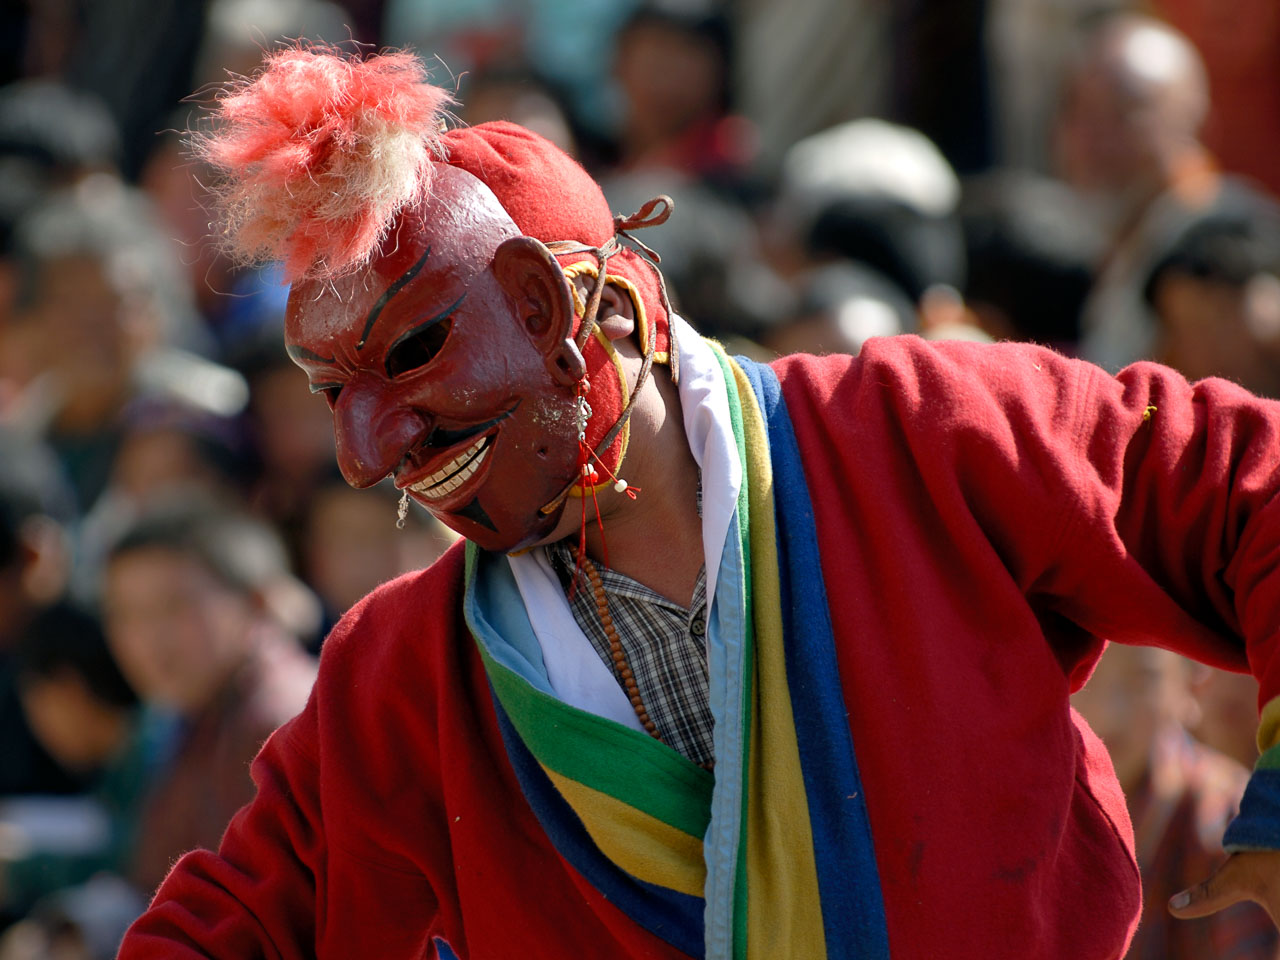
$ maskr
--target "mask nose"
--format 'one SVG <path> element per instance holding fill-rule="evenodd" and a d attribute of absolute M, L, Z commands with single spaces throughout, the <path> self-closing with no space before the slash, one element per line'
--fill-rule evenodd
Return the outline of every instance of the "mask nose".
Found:
<path fill-rule="evenodd" d="M 374 485 L 392 472 L 408 451 L 428 433 L 430 426 L 418 412 L 389 396 L 389 385 L 374 375 L 361 372 L 347 383 L 339 394 L 334 411 L 335 436 L 338 465 L 346 481 L 353 487 L 364 488 Z"/>

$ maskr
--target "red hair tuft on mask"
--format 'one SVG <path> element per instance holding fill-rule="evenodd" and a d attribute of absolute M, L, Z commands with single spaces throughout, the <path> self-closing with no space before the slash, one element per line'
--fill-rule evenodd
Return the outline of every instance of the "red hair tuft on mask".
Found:
<path fill-rule="evenodd" d="M 299 46 L 271 53 L 256 76 L 229 83 L 220 93 L 210 130 L 192 136 L 192 152 L 219 173 L 214 187 L 223 215 L 223 240 L 228 253 L 240 262 L 282 261 L 286 280 L 335 278 L 367 264 L 399 212 L 420 200 L 429 187 L 433 159 L 443 159 L 443 115 L 453 99 L 448 92 L 427 82 L 425 65 L 411 53 L 393 52 L 366 59 L 325 48 Z"/>

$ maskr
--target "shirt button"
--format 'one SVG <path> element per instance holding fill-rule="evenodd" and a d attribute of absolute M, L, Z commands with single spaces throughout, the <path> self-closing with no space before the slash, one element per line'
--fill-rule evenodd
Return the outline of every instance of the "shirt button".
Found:
<path fill-rule="evenodd" d="M 706 627 L 704 619 L 700 618 L 696 618 L 691 621 L 689 629 L 693 636 L 700 637 L 704 635 L 706 631 Z"/>

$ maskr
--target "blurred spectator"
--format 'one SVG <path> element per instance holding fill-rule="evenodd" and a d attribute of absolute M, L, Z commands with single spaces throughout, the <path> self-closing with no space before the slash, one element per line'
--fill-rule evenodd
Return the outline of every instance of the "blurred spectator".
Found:
<path fill-rule="evenodd" d="M 791 0 L 785 4 L 771 0 L 739 0 L 726 6 L 734 25 L 735 50 L 733 83 L 737 104 L 756 127 L 760 165 L 769 175 L 775 174 L 786 150 L 800 139 L 850 120 L 890 114 L 894 51 L 891 30 L 894 5 L 880 0 Z"/>
<path fill-rule="evenodd" d="M 866 340 L 874 336 L 891 336 L 915 327 L 915 306 L 901 289 L 878 272 L 851 262 L 830 264 L 812 271 L 805 278 L 797 312 L 791 319 L 766 331 L 762 339 L 764 345 L 779 355 L 800 352 L 818 354 L 839 353 L 858 354 Z"/>
<path fill-rule="evenodd" d="M 386 0 L 344 0 L 343 6 L 349 13 L 350 32 L 354 40 L 367 44 L 376 44 L 380 42 L 380 38 Z"/>
<path fill-rule="evenodd" d="M 158 231 L 143 197 L 115 181 L 93 179 L 49 199 L 19 224 L 16 247 L 22 274 L 18 323 L 27 325 L 38 334 L 39 373 L 5 411 L 9 420 L 45 435 L 66 466 L 82 508 L 89 508 L 104 488 L 121 436 L 121 414 L 129 400 L 152 393 L 168 396 L 226 416 L 244 407 L 246 388 L 240 376 L 171 345 L 199 340 L 186 285 L 178 272 L 173 250 Z"/>
<path fill-rule="evenodd" d="M 118 174 L 123 149 L 120 134 L 113 117 L 97 94 L 77 90 L 53 80 L 25 80 L 0 88 L 0 170 L 11 177 L 25 170 L 42 189 L 71 186 L 94 173 Z"/>
<path fill-rule="evenodd" d="M 955 285 L 963 283 L 963 247 L 954 216 L 960 196 L 960 184 L 948 162 L 926 137 L 914 130 L 877 120 L 859 120 L 837 126 L 802 140 L 790 148 L 784 158 L 771 239 L 787 249 L 783 270 L 809 263 L 808 246 L 862 261 L 894 280 L 913 301 L 933 282 Z"/>
<path fill-rule="evenodd" d="M 45 447 L 4 428 L 0 428 L 0 796 L 33 793 L 67 793 L 80 788 L 77 778 L 57 764 L 32 733 L 21 704 L 16 679 L 16 648 L 34 618 L 63 594 L 70 572 L 70 549 L 64 525 L 71 517 L 71 496 L 55 458 Z"/>
<path fill-rule="evenodd" d="M 865 265 L 887 278 L 913 302 L 919 304 L 931 289 L 941 286 L 957 292 L 964 284 L 965 269 L 963 241 L 958 221 L 952 216 L 936 217 L 898 199 L 883 196 L 865 195 L 835 199 L 816 217 L 808 237 L 810 253 L 822 258 L 834 256 Z"/>
<path fill-rule="evenodd" d="M 209 236 L 209 197 L 201 182 L 210 182 L 211 174 L 196 161 L 185 156 L 180 130 L 186 127 L 186 111 L 172 118 L 175 129 L 168 129 L 158 134 L 140 172 L 139 185 L 151 201 L 192 293 L 193 299 L 202 319 L 216 338 L 221 332 L 221 312 L 231 285 L 232 267 Z"/>
<path fill-rule="evenodd" d="M 891 118 L 919 130 L 933 141 L 956 169 L 968 175 L 986 168 L 993 162 L 993 126 L 987 62 L 982 54 L 991 0 L 898 0 L 890 5 L 894 55 Z"/>
<path fill-rule="evenodd" d="M 979 325 L 994 337 L 1035 341 L 1074 353 L 1080 336 L 1080 315 L 1093 280 L 1093 271 L 1102 241 L 1091 221 L 1082 213 L 1071 190 L 1059 182 L 1029 174 L 1003 171 L 966 181 L 961 206 L 961 221 L 965 238 L 967 265 L 966 303 L 978 319 Z"/>
<path fill-rule="evenodd" d="M 1127 960 L 1204 960 L 1211 957 L 1274 959 L 1277 941 L 1276 930 L 1263 909 L 1252 902 L 1242 902 L 1212 916 L 1190 921 L 1173 918 L 1165 907 L 1170 896 L 1211 874 L 1225 857 L 1220 845 L 1224 829 L 1235 813 L 1248 778 L 1248 769 L 1189 738 L 1185 728 L 1194 718 L 1195 704 L 1188 687 L 1189 667 L 1183 659 L 1165 650 L 1112 644 L 1085 687 L 1071 699 L 1108 748 L 1133 821 L 1138 863 L 1143 881 L 1143 912 Z"/>
<path fill-rule="evenodd" d="M 210 287 L 219 306 L 214 331 L 219 340 L 223 355 L 232 367 L 239 369 L 265 349 L 280 351 L 283 338 L 283 324 L 289 288 L 283 281 L 281 269 L 277 263 L 263 268 L 237 271 L 232 276 L 229 296 L 220 288 Z"/>
<path fill-rule="evenodd" d="M 158 305 L 144 295 L 145 264 L 128 262 L 128 250 L 137 245 L 127 217 L 138 214 L 122 190 L 111 188 L 93 198 L 69 192 L 41 207 L 19 227 L 18 250 L 23 270 L 19 322 L 39 334 L 38 378 L 25 385 L 12 418 L 30 428 L 47 431 L 50 441 L 68 468 L 81 504 L 88 506 L 102 489 L 114 450 L 115 418 L 132 391 L 132 372 L 138 357 L 160 339 Z"/>
<path fill-rule="evenodd" d="M 91 94 L 78 92 L 60 83 L 47 80 L 27 80 L 0 88 L 0 411 L 11 400 L 11 396 L 39 372 L 39 335 L 35 325 L 15 323 L 21 276 L 14 245 L 14 231 L 23 216 L 38 205 L 51 190 L 68 188 L 94 175 L 117 173 L 122 144 L 113 119 L 103 103 Z"/>
<path fill-rule="evenodd" d="M 523 62 L 526 36 L 526 12 L 518 5 L 507 0 L 460 0 L 447 4 L 425 4 L 407 0 L 388 0 L 385 7 L 383 30 L 384 41 L 397 46 L 408 46 L 421 51 L 425 60 L 435 59 L 442 69 L 434 72 L 457 78 L 471 71 L 485 72 L 500 64 Z M 435 81 L 444 86 L 451 86 L 443 77 Z"/>
<path fill-rule="evenodd" d="M 697 179 L 731 183 L 741 176 L 755 153 L 754 136 L 748 121 L 731 113 L 732 45 L 728 18 L 714 6 L 704 3 L 649 0 L 636 11 L 619 32 L 613 67 L 623 96 L 620 164 L 623 169 L 658 168 L 683 172 Z"/>
<path fill-rule="evenodd" d="M 21 328 L 15 322 L 20 283 L 20 272 L 13 250 L 13 234 L 16 224 L 32 202 L 37 188 L 19 178 L 0 175 L 0 412 L 6 408 L 20 389 L 20 384 L 28 382 L 35 376 L 37 366 L 36 331 L 29 327 Z"/>
<path fill-rule="evenodd" d="M 251 440 L 260 462 L 259 472 L 250 494 L 250 504 L 255 513 L 271 521 L 285 541 L 296 570 L 301 568 L 301 535 L 309 500 L 334 470 L 335 458 L 331 411 L 322 398 L 311 395 L 305 388 L 305 376 L 288 358 L 278 341 L 238 361 L 252 388 L 248 417 Z"/>
<path fill-rule="evenodd" d="M 558 89 L 567 100 L 576 125 L 596 139 L 617 135 L 618 97 L 609 73 L 615 34 L 637 5 L 638 0 L 576 0 L 571 4 L 558 0 L 453 0 L 449 3 L 423 3 L 418 0 L 386 0 L 382 41 L 386 44 L 412 47 L 441 62 L 443 75 L 457 78 L 468 72 L 527 66 Z M 444 87 L 450 85 L 446 79 L 437 79 Z"/>
<path fill-rule="evenodd" d="M 17 676 L 24 711 L 37 738 L 65 769 L 79 775 L 93 774 L 105 767 L 127 738 L 133 708 L 137 705 L 137 697 L 124 679 L 111 656 L 96 619 L 66 604 L 58 604 L 40 613 L 28 627 L 18 649 Z"/>
<path fill-rule="evenodd" d="M 226 504 L 242 503 L 250 481 L 249 468 L 238 423 L 171 400 L 152 398 L 131 403 L 122 414 L 121 438 L 104 491 L 81 520 L 77 529 L 77 559 L 72 585 L 73 595 L 86 600 L 97 597 L 103 563 L 110 546 L 153 504 L 183 496 L 195 496 Z"/>
<path fill-rule="evenodd" d="M 961 189 L 956 175 L 938 149 L 919 132 L 877 120 L 858 120 L 812 136 L 791 147 L 784 159 L 779 193 L 766 233 L 771 264 L 801 292 L 809 285 L 806 273 L 829 263 L 850 262 L 877 274 L 912 305 L 914 316 L 903 331 L 947 338 L 985 338 L 966 310 L 959 291 L 965 279 L 964 240 L 956 213 Z M 897 314 L 896 297 L 889 297 L 880 315 Z M 882 285 L 863 285 L 862 300 Z"/>
<path fill-rule="evenodd" d="M 26 716 L 39 741 L 63 768 L 81 780 L 86 792 L 72 797 L 33 797 L 0 803 L 0 832 L 5 838 L 0 855 L 0 888 L 5 912 L 21 916 L 43 896 L 85 881 L 100 871 L 123 874 L 132 853 L 141 799 L 158 764 L 165 758 L 170 725 L 158 716 L 139 717 L 136 697 L 112 659 L 97 619 L 68 605 L 57 605 L 38 615 L 28 628 L 18 651 L 18 684 Z"/>
<path fill-rule="evenodd" d="M 196 61 L 195 88 L 236 77 L 252 75 L 260 68 L 263 52 L 280 44 L 302 38 L 319 43 L 340 43 L 351 38 L 351 16 L 341 4 L 324 0 L 209 0 L 206 4 L 205 25 Z"/>
<path fill-rule="evenodd" d="M 66 60 L 59 72 L 72 87 L 99 95 L 114 115 L 122 136 L 122 170 L 127 180 L 135 179 L 153 138 L 180 100 L 193 90 L 193 66 L 204 24 L 205 0 L 95 0 L 91 3 L 66 3 L 72 12 L 65 34 L 71 41 Z"/>
<path fill-rule="evenodd" d="M 83 884 L 60 890 L 40 901 L 27 917 L 0 936 L 0 960 L 113 960 L 127 926 L 145 909 L 146 903 L 132 886 L 115 874 L 101 873 Z"/>
<path fill-rule="evenodd" d="M 1154 268 L 1144 290 L 1157 315 L 1160 323 L 1155 355 L 1194 381 L 1210 376 L 1226 377 L 1259 394 L 1280 398 L 1280 210 L 1259 198 L 1237 213 L 1213 215 L 1190 228 Z"/>
<path fill-rule="evenodd" d="M 302 708 L 314 679 L 315 665 L 303 652 L 277 613 L 288 606 L 280 598 L 302 588 L 287 573 L 283 550 L 274 535 L 259 523 L 215 507 L 191 502 L 143 517 L 122 539 L 110 554 L 104 579 L 103 606 L 109 644 L 126 677 L 145 702 L 174 710 L 183 720 L 183 731 L 174 760 L 148 799 L 130 876 L 144 893 L 154 890 L 178 854 L 195 847 L 215 848 L 231 815 L 254 794 L 247 766 L 269 733 Z"/>
<path fill-rule="evenodd" d="M 1262 182 L 1273 195 L 1280 196 L 1280 120 L 1280 12 L 1280 5 L 1271 0 L 1236 0 L 1228 5 L 1217 0 L 1154 0 L 1152 6 L 1195 44 L 1204 58 L 1213 99 L 1205 130 L 1205 142 L 1227 170 Z"/>
<path fill-rule="evenodd" d="M 525 15 L 524 58 L 532 68 L 557 86 L 570 101 L 579 125 L 599 137 L 617 136 L 620 111 L 619 95 L 611 75 L 616 34 L 642 0 L 532 0 L 524 4 Z"/>
<path fill-rule="evenodd" d="M 234 424 L 227 420 L 172 402 L 153 400 L 138 402 L 127 411 L 126 430 L 111 475 L 110 488 L 117 496 L 129 500 L 137 510 L 175 490 L 225 502 L 239 499 L 242 492 L 238 486 L 244 479 L 244 465 Z"/>
<path fill-rule="evenodd" d="M 1142 287 L 1151 268 L 1185 226 L 1211 208 L 1224 195 L 1224 182 L 1198 136 L 1210 102 L 1204 68 L 1196 49 L 1180 34 L 1154 19 L 1127 14 L 1107 18 L 1092 31 L 1070 73 L 1055 135 L 1056 154 L 1063 177 L 1093 206 L 1108 237 L 1097 281 L 1084 310 L 1082 355 L 1112 370 L 1152 354 L 1155 321 L 1142 299 Z"/>
<path fill-rule="evenodd" d="M 209 237 L 209 196 L 205 186 L 213 175 L 183 147 L 183 137 L 196 116 L 187 107 L 170 114 L 162 131 L 150 139 L 138 182 L 152 200 L 168 234 L 174 241 L 202 316 L 225 354 L 234 351 L 248 332 L 243 323 L 254 314 L 243 302 L 260 298 L 280 301 L 283 313 L 283 290 L 276 296 L 280 276 L 272 270 L 237 269 Z M 325 0 L 212 0 L 207 4 L 206 27 L 196 60 L 194 98 L 202 100 L 211 95 L 213 87 L 235 77 L 253 74 L 260 66 L 263 50 L 304 37 L 317 42 L 337 43 L 348 40 L 350 17 L 342 6 Z"/>
<path fill-rule="evenodd" d="M 1259 685 L 1251 675 L 1204 667 L 1193 673 L 1192 690 L 1198 705 L 1197 717 L 1190 729 L 1196 738 L 1218 752 L 1230 757 L 1251 770 L 1259 757 L 1257 742 Z"/>
<path fill-rule="evenodd" d="M 1081 24 L 1109 12 L 1132 8 L 1133 0 L 988 0 L 985 50 L 996 122 L 997 151 L 1001 166 L 1047 173 L 1053 168 L 1051 144 L 1054 115 L 1061 97 L 1063 78 L 1077 49 Z"/>
<path fill-rule="evenodd" d="M 528 70 L 500 69 L 480 70 L 459 78 L 459 96 L 461 103 L 457 114 L 465 124 L 472 125 L 494 120 L 508 120 L 531 130 L 555 144 L 571 156 L 577 156 L 577 148 L 569 114 L 556 91 L 536 74 Z"/>
<path fill-rule="evenodd" d="M 644 242 L 660 252 L 662 270 L 673 306 L 704 334 L 718 338 L 755 337 L 760 330 L 775 323 L 790 305 L 785 287 L 762 263 L 755 224 L 746 210 L 725 195 L 675 173 L 657 169 L 631 171 L 601 178 L 601 187 L 614 210 L 636 212 L 648 200 L 661 194 L 673 198 L 675 207 L 668 222 L 645 230 Z"/>
<path fill-rule="evenodd" d="M 409 510 L 404 529 L 396 529 L 398 492 L 388 481 L 369 490 L 355 490 L 336 474 L 311 497 L 302 533 L 302 575 L 321 600 L 325 617 L 324 634 L 351 606 L 377 586 L 409 570 L 428 566 L 448 548 L 457 536 L 416 505 Z"/>

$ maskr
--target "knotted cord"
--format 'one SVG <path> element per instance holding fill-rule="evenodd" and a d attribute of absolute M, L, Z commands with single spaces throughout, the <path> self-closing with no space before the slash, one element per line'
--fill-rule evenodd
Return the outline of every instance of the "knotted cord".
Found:
<path fill-rule="evenodd" d="M 665 280 L 659 266 L 661 258 L 654 250 L 630 235 L 630 231 L 661 225 L 668 220 L 674 207 L 674 201 L 664 194 L 649 200 L 630 216 L 616 216 L 614 220 L 614 235 L 604 244 L 598 247 L 575 241 L 554 241 L 546 245 L 554 255 L 585 253 L 593 255 L 597 260 L 598 272 L 583 313 L 580 327 L 575 341 L 581 353 L 599 324 L 598 313 L 606 280 L 607 262 L 614 255 L 624 249 L 623 241 L 653 270 L 658 281 L 662 304 L 669 321 L 671 311 Z M 607 451 L 630 418 L 641 389 L 650 373 L 656 348 L 657 323 L 649 322 L 641 367 L 627 401 L 617 420 L 592 452 L 591 457 L 599 462 L 600 455 Z M 569 482 L 563 490 L 541 509 L 544 515 L 556 510 L 571 491 L 583 478 L 579 475 Z M 677 375 L 675 342 L 672 337 L 670 352 L 674 379 Z"/>

